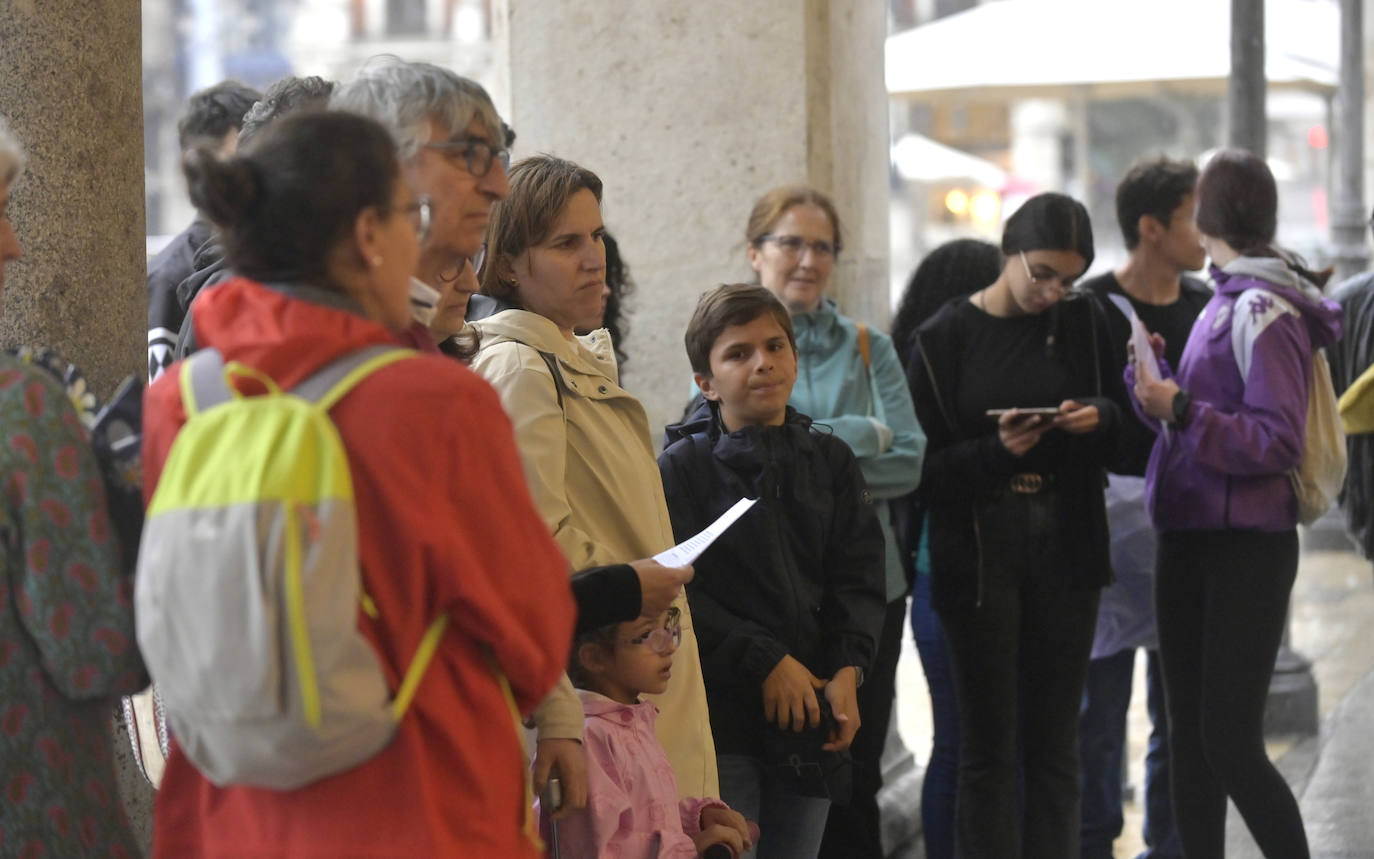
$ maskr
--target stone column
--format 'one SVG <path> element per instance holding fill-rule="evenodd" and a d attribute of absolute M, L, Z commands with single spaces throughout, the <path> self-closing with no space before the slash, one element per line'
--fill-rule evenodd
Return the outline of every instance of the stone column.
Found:
<path fill-rule="evenodd" d="M 883 76 L 884 4 L 829 3 L 824 0 L 774 0 L 742 4 L 725 0 L 618 0 L 594 6 L 563 0 L 496 0 L 492 13 L 496 71 L 492 95 L 517 132 L 516 157 L 548 151 L 597 171 L 605 183 L 604 216 L 631 268 L 638 291 L 631 297 L 626 386 L 644 401 L 655 431 L 679 415 L 687 398 L 690 374 L 681 338 L 698 294 L 718 282 L 752 280 L 744 243 L 745 222 L 754 199 L 777 184 L 806 181 L 834 196 L 847 235 L 830 291 L 848 314 L 885 326 L 888 312 L 887 103 Z"/>
<path fill-rule="evenodd" d="M 28 171 L 12 192 L 11 216 L 26 253 L 7 273 L 0 324 L 0 345 L 49 345 L 83 368 L 95 392 L 105 397 L 126 374 L 142 373 L 146 321 L 140 9 L 138 3 L 92 3 L 85 0 L 0 0 L 0 106 L 29 152 Z"/>
<path fill-rule="evenodd" d="M 1369 258 L 1366 226 L 1369 218 L 1363 195 L 1365 139 L 1365 90 L 1363 0 L 1341 0 L 1341 59 L 1340 88 L 1337 105 L 1337 169 L 1333 184 L 1331 214 L 1333 254 L 1336 269 L 1333 285 L 1366 270 Z"/>
<path fill-rule="evenodd" d="M 1265 157 L 1267 150 L 1267 130 L 1264 19 L 1264 5 L 1253 0 L 1231 0 L 1231 33 L 1230 37 L 1231 71 L 1229 84 L 1228 113 L 1229 124 L 1228 145 Z"/>
<path fill-rule="evenodd" d="M 143 376 L 146 313 L 140 3 L 81 0 L 0 0 L 0 108 L 29 152 L 26 174 L 12 189 L 10 211 L 25 257 L 7 267 L 0 324 L 0 346 L 50 345 L 84 370 L 93 389 L 104 398 L 128 374 Z M 114 741 L 129 815 L 146 848 L 152 794 L 133 772 L 128 741 L 120 731 Z"/>

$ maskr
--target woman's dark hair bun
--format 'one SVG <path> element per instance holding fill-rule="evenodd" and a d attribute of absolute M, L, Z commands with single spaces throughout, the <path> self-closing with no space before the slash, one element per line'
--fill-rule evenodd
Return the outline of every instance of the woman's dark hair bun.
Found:
<path fill-rule="evenodd" d="M 188 151 L 183 158 L 183 170 L 187 178 L 189 195 L 192 202 L 212 222 L 222 228 L 230 228 L 239 224 L 252 215 L 260 198 L 261 178 L 252 162 L 241 158 L 220 159 L 209 148 L 197 147 Z"/>

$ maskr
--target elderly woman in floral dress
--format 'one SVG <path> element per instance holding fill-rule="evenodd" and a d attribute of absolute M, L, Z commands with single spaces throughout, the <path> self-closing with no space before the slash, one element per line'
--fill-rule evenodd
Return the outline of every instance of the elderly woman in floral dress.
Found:
<path fill-rule="evenodd" d="M 138 855 L 138 851 L 120 803 L 114 775 L 111 722 L 115 698 L 146 686 L 145 672 L 134 641 L 131 587 L 110 522 L 102 484 L 87 436 L 60 379 L 5 354 L 0 356 L 0 535 L 4 545 L 0 595 L 0 856 Z M 4 283 L 5 264 L 20 257 L 21 249 L 9 217 L 10 192 L 23 167 L 23 150 L 0 118 L 0 288 Z"/>

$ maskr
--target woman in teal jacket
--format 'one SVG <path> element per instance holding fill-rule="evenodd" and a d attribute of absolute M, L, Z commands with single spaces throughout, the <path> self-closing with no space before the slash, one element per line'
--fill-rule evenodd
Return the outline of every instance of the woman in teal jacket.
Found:
<path fill-rule="evenodd" d="M 792 314 L 798 352 L 798 376 L 789 404 L 847 443 L 855 454 L 875 503 L 885 539 L 887 611 L 873 666 L 858 692 L 862 727 L 850 750 L 855 760 L 854 798 L 849 806 L 832 806 L 821 856 L 882 855 L 876 794 L 881 784 L 880 759 L 890 716 L 903 625 L 910 559 L 900 557 L 889 519 L 888 501 L 913 492 L 920 478 L 925 438 L 916 418 L 901 362 L 889 336 L 839 313 L 834 302 L 825 295 L 842 243 L 842 227 L 833 203 L 825 194 L 806 186 L 783 186 L 765 193 L 754 205 L 746 229 L 748 259 L 761 284 L 775 293 Z"/>

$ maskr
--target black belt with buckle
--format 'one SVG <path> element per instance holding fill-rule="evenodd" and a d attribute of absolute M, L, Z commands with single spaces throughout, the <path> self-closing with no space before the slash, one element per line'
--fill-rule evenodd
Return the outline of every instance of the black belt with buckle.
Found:
<path fill-rule="evenodd" d="M 1049 488 L 1053 483 L 1052 476 L 1031 472 L 1014 474 L 1008 481 L 1008 488 L 1012 493 L 1030 495 L 1039 493 Z"/>

